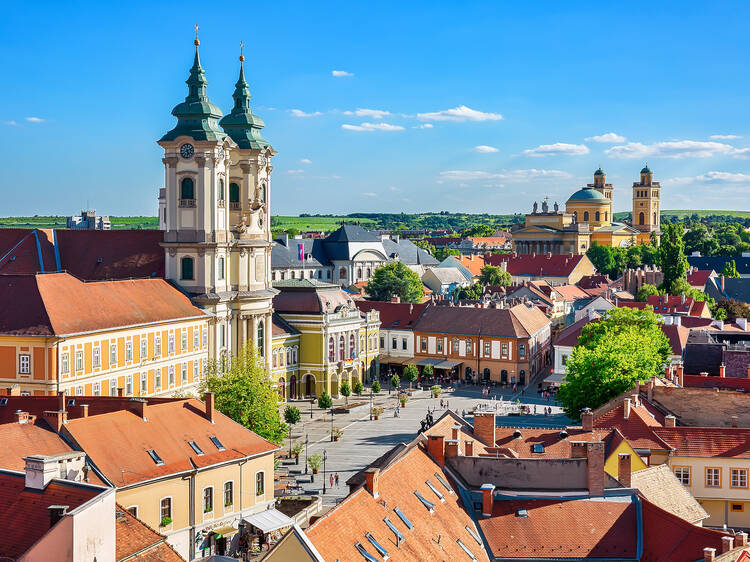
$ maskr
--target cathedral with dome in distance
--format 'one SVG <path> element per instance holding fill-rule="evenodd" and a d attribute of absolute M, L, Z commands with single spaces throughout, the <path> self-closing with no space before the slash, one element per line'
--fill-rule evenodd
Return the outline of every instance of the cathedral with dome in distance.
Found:
<path fill-rule="evenodd" d="M 178 119 L 176 125 L 158 141 L 164 152 L 165 187 L 159 193 L 159 227 L 164 231 L 165 275 L 189 295 L 193 303 L 210 314 L 209 347 L 211 358 L 236 353 L 246 345 L 252 345 L 264 357 L 270 357 L 272 326 L 272 298 L 278 292 L 271 287 L 270 251 L 272 244 L 270 228 L 270 191 L 271 161 L 276 152 L 260 133 L 265 124 L 250 108 L 251 96 L 244 72 L 244 57 L 240 54 L 238 79 L 235 85 L 232 108 L 226 116 L 208 97 L 206 76 L 200 60 L 196 27 L 194 61 L 186 82 L 188 90 L 185 100 L 174 107 L 171 114 Z"/>
<path fill-rule="evenodd" d="M 632 183 L 633 205 L 632 220 L 628 223 L 615 221 L 613 214 L 613 185 L 607 183 L 605 172 L 600 168 L 594 172 L 594 181 L 572 194 L 565 204 L 565 211 L 561 210 L 556 202 L 551 210 L 546 200 L 540 206 L 535 202 L 531 213 L 526 214 L 524 224 L 513 231 L 514 252 L 521 254 L 549 253 L 556 254 L 585 254 L 593 243 L 606 246 L 627 247 L 634 244 L 648 242 L 660 236 L 660 183 L 653 181 L 653 171 L 646 165 L 640 172 L 640 181 Z"/>

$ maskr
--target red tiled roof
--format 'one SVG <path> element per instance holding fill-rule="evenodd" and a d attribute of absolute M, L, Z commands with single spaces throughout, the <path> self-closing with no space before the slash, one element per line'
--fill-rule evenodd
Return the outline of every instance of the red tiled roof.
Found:
<path fill-rule="evenodd" d="M 623 436 L 628 440 L 632 447 L 656 450 L 669 450 L 670 446 L 658 436 L 654 430 L 663 426 L 665 416 L 642 400 L 639 406 L 631 405 L 630 415 L 628 419 L 624 419 L 624 404 L 620 404 L 611 410 L 595 418 L 594 426 L 598 428 L 611 428 L 618 429 Z"/>
<path fill-rule="evenodd" d="M 0 334 L 21 335 L 63 335 L 186 318 L 203 317 L 205 313 L 193 306 L 187 297 L 164 280 L 154 279 L 84 282 L 66 273 L 55 273 L 43 275 L 0 275 L 0 309 L 4 310 L 0 318 Z"/>
<path fill-rule="evenodd" d="M 4 557 L 14 560 L 21 556 L 38 540 L 50 530 L 50 516 L 48 507 L 52 505 L 68 505 L 68 512 L 73 510 L 105 491 L 103 488 L 84 484 L 54 480 L 47 485 L 44 490 L 25 489 L 25 475 L 0 471 L 0 535 L 0 551 Z"/>
<path fill-rule="evenodd" d="M 299 334 L 299 331 L 294 328 L 287 323 L 281 316 L 277 314 L 273 314 L 272 319 L 272 334 L 274 337 L 283 335 L 287 336 L 292 335 Z"/>
<path fill-rule="evenodd" d="M 648 298 L 648 305 L 653 307 L 655 312 L 663 314 L 683 314 L 691 316 L 701 316 L 707 303 L 700 301 L 696 301 L 691 297 L 673 296 L 653 295 Z"/>
<path fill-rule="evenodd" d="M 166 537 L 160 534 L 131 514 L 124 508 L 118 504 L 115 510 L 116 554 L 116 560 L 141 561 L 180 562 L 185 560 L 166 542 Z"/>
<path fill-rule="evenodd" d="M 418 319 L 427 306 L 426 304 L 397 303 L 378 301 L 357 301 L 356 304 L 360 311 L 368 312 L 376 309 L 379 313 L 381 324 L 381 329 L 411 330 Z"/>
<path fill-rule="evenodd" d="M 474 336 L 478 335 L 504 337 L 528 337 L 549 324 L 549 320 L 543 312 L 536 308 L 530 308 L 525 305 L 518 305 L 511 308 L 488 308 L 433 306 L 427 307 L 420 317 L 414 328 L 415 331 L 423 332 Z"/>
<path fill-rule="evenodd" d="M 683 387 L 708 388 L 731 389 L 733 390 L 742 389 L 750 392 L 750 379 L 733 377 L 703 376 L 692 374 L 683 374 Z"/>
<path fill-rule="evenodd" d="M 560 331 L 557 335 L 554 345 L 570 347 L 575 347 L 578 343 L 579 338 L 583 327 L 593 320 L 586 316 Z M 598 313 L 595 318 L 599 318 Z"/>
<path fill-rule="evenodd" d="M 456 542 L 460 539 L 479 560 L 489 560 L 484 550 L 464 528 L 474 529 L 474 523 L 466 511 L 457 493 L 450 494 L 435 476 L 436 472 L 447 481 L 451 480 L 425 451 L 421 443 L 417 443 L 383 470 L 379 477 L 379 498 L 375 498 L 362 486 L 307 529 L 306 533 L 322 557 L 327 560 L 363 560 L 355 545 L 359 541 L 370 554 L 380 558 L 364 534 L 368 531 L 387 551 L 392 561 L 467 560 L 467 555 Z M 386 516 L 405 537 L 398 549 L 395 545 L 396 537 L 383 521 Z M 410 531 L 394 511 L 395 506 L 399 508 L 414 525 Z M 432 515 L 416 496 L 415 490 L 435 505 Z M 427 479 L 444 494 L 445 502 L 441 502 L 426 484 Z M 439 534 L 443 538 L 437 543 Z"/>
<path fill-rule="evenodd" d="M 478 276 L 481 274 L 481 270 L 485 265 L 485 261 L 482 256 L 468 255 L 462 255 L 458 256 L 453 256 L 459 263 L 470 271 L 474 276 Z"/>
<path fill-rule="evenodd" d="M 711 270 L 696 270 L 687 275 L 687 282 L 692 286 L 698 288 L 703 288 L 707 284 L 709 279 L 714 272 Z"/>
<path fill-rule="evenodd" d="M 512 275 L 550 276 L 555 277 L 569 276 L 584 257 L 583 255 L 552 254 L 496 254 L 485 256 L 486 263 L 498 267 L 502 262 L 507 262 L 507 271 Z"/>
<path fill-rule="evenodd" d="M 703 560 L 703 549 L 709 547 L 721 552 L 723 536 L 732 536 L 719 532 L 694 525 L 675 515 L 657 506 L 641 496 L 641 505 L 643 536 L 643 551 L 640 562 L 679 562 L 699 560 Z"/>
<path fill-rule="evenodd" d="M 667 336 L 674 355 L 679 355 L 681 356 L 685 347 L 690 331 L 689 329 L 681 325 L 668 325 L 662 324 L 661 327 L 663 333 Z"/>
<path fill-rule="evenodd" d="M 579 427 L 569 427 L 565 429 L 568 435 L 562 438 L 560 429 L 518 427 L 497 427 L 495 431 L 497 447 L 514 452 L 513 457 L 518 458 L 571 458 L 571 442 L 582 441 L 606 441 L 612 432 L 610 429 L 596 429 L 592 431 L 585 431 Z M 543 452 L 538 453 L 534 452 L 534 445 L 543 445 Z M 514 432 L 520 432 L 520 437 L 515 437 Z M 492 455 L 492 450 L 487 452 Z"/>
<path fill-rule="evenodd" d="M 276 451 L 278 447 L 220 413 L 215 411 L 213 425 L 206 416 L 204 403 L 193 399 L 147 406 L 146 421 L 131 411 L 120 411 L 70 420 L 63 427 L 63 434 L 69 435 L 88 456 L 109 481 L 116 486 L 122 486 L 160 476 L 172 474 L 192 469 L 194 464 L 198 468 L 252 455 Z M 148 454 L 147 450 L 154 450 L 165 463 L 158 466 Z M 189 440 L 195 441 L 205 454 L 199 456 L 188 444 Z M 215 435 L 226 449 L 222 451 L 209 439 Z M 117 443 L 118 447 L 112 447 L 111 443 Z"/>
<path fill-rule="evenodd" d="M 675 455 L 681 456 L 698 457 L 750 458 L 750 428 L 700 427 L 689 427 L 679 426 L 655 428 L 654 432 L 670 446 L 675 449 Z"/>
<path fill-rule="evenodd" d="M 625 308 L 632 308 L 641 310 L 645 310 L 649 304 L 645 302 L 637 301 L 625 301 L 621 302 L 618 302 L 618 307 Z"/>
<path fill-rule="evenodd" d="M 595 558 L 600 559 L 635 559 L 637 552 L 637 505 L 626 497 L 613 499 L 540 500 L 536 499 L 494 500 L 491 518 L 479 519 L 479 524 L 491 549 L 492 553 L 496 558 L 565 559 Z M 521 517 L 516 513 L 521 509 L 525 509 L 528 515 Z"/>
<path fill-rule="evenodd" d="M 597 274 L 593 275 L 585 275 L 579 280 L 578 285 L 581 289 L 594 289 L 599 287 L 603 285 L 606 286 L 612 283 L 612 282 L 607 275 Z"/>
<path fill-rule="evenodd" d="M 573 301 L 581 298 L 585 298 L 589 296 L 589 294 L 578 286 L 570 284 L 565 285 L 554 286 L 554 290 L 558 292 L 565 301 Z"/>
<path fill-rule="evenodd" d="M 0 469 L 13 470 L 24 472 L 25 462 L 23 458 L 30 455 L 51 455 L 70 452 L 75 450 L 63 440 L 46 422 L 39 420 L 35 423 L 9 423 L 0 425 L 0 442 L 2 446 L 0 450 Z"/>
<path fill-rule="evenodd" d="M 57 271 L 55 260 L 52 231 L 39 229 L 0 229 L 0 274 L 33 274 L 46 271 Z"/>

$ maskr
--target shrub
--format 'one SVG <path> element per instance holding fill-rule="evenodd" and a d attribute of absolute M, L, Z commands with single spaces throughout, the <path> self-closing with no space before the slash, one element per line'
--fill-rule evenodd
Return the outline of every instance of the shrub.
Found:
<path fill-rule="evenodd" d="M 163 517 L 160 522 L 160 526 L 165 527 L 171 524 L 172 522 L 172 518 L 167 516 L 168 517 Z"/>
<path fill-rule="evenodd" d="M 358 380 L 356 380 L 353 386 L 353 393 L 359 396 L 363 393 L 364 389 L 363 384 Z"/>
<path fill-rule="evenodd" d="M 332 407 L 333 402 L 331 397 L 325 390 L 318 399 L 318 404 L 319 408 L 324 409 L 328 409 Z"/>
<path fill-rule="evenodd" d="M 374 393 L 379 393 L 381 390 L 381 386 L 378 380 L 376 380 L 372 383 L 371 388 Z"/>
<path fill-rule="evenodd" d="M 307 462 L 308 466 L 313 470 L 319 470 L 322 463 L 322 456 L 319 454 L 313 454 L 308 457 Z"/>

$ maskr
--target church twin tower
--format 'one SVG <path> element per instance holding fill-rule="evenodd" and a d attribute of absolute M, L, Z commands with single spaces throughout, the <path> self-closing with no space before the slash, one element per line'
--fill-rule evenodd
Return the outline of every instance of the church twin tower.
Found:
<path fill-rule="evenodd" d="M 240 56 L 239 78 L 235 85 L 233 109 L 226 117 L 209 99 L 206 92 L 207 81 L 199 57 L 199 42 L 196 32 L 194 61 L 187 80 L 188 96 L 171 111 L 178 123 L 157 142 L 164 149 L 165 187 L 159 194 L 159 222 L 164 234 L 166 276 L 187 292 L 193 302 L 212 316 L 209 343 L 211 357 L 237 353 L 245 345 L 253 347 L 265 358 L 270 357 L 272 326 L 272 299 L 276 291 L 271 288 L 270 265 L 272 240 L 270 229 L 270 189 L 271 159 L 276 153 L 260 134 L 265 123 L 250 110 L 250 91 L 244 75 L 244 56 Z"/>

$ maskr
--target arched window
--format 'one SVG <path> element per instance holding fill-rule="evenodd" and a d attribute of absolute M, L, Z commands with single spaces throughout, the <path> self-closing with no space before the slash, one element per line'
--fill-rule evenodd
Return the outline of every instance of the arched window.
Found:
<path fill-rule="evenodd" d="M 584 211 L 584 219 L 583 217 L 584 222 L 588 222 L 589 220 L 589 213 L 588 211 Z"/>
<path fill-rule="evenodd" d="M 600 220 L 600 212 L 598 211 L 596 211 L 595 215 L 595 219 L 598 223 Z"/>
<path fill-rule="evenodd" d="M 180 199 L 185 200 L 195 200 L 195 194 L 194 183 L 192 178 L 183 178 L 181 182 Z"/>
<path fill-rule="evenodd" d="M 363 269 L 359 268 L 357 270 L 357 280 L 360 280 L 362 277 L 362 270 Z"/>
<path fill-rule="evenodd" d="M 645 223 L 645 214 L 642 212 L 640 212 L 639 215 L 639 225 L 644 225 Z"/>
<path fill-rule="evenodd" d="M 349 359 L 354 359 L 355 355 L 355 338 L 353 334 L 350 334 L 349 341 Z"/>
<path fill-rule="evenodd" d="M 265 203 L 266 199 L 266 186 L 265 184 L 261 184 L 259 190 L 260 194 L 260 201 Z"/>
<path fill-rule="evenodd" d="M 653 214 L 653 224 L 655 225 L 657 222 L 657 214 L 655 211 Z"/>
<path fill-rule="evenodd" d="M 279 350 L 274 350 L 272 356 L 272 364 L 274 368 L 276 368 L 278 364 L 278 355 L 277 351 Z"/>
<path fill-rule="evenodd" d="M 371 268 L 368 267 L 366 271 L 366 275 L 368 279 L 371 277 Z"/>
<path fill-rule="evenodd" d="M 344 362 L 345 358 L 345 339 L 343 335 L 342 334 L 339 338 L 339 360 Z"/>
<path fill-rule="evenodd" d="M 604 220 L 607 221 L 608 221 L 608 213 L 606 210 L 604 213 Z"/>
<path fill-rule="evenodd" d="M 297 356 L 298 354 L 298 348 L 295 346 L 292 351 L 292 362 L 293 364 L 297 364 L 298 360 Z"/>
<path fill-rule="evenodd" d="M 335 360 L 335 341 L 333 337 L 329 337 L 329 362 L 334 362 Z"/>
<path fill-rule="evenodd" d="M 574 220 L 576 223 L 578 220 L 577 210 L 573 212 Z"/>
<path fill-rule="evenodd" d="M 240 190 L 238 184 L 233 182 L 234 183 L 230 183 L 229 192 L 229 197 L 230 203 L 232 202 L 239 203 L 240 199 Z"/>
<path fill-rule="evenodd" d="M 259 356 L 263 357 L 264 353 L 264 324 L 262 320 L 258 324 L 257 332 L 258 352 Z"/>
<path fill-rule="evenodd" d="M 194 280 L 194 261 L 192 257 L 183 257 L 181 260 L 181 279 L 186 280 Z"/>
<path fill-rule="evenodd" d="M 346 268 L 342 267 L 341 267 L 339 271 L 339 278 L 341 279 L 345 279 L 346 277 Z"/>
<path fill-rule="evenodd" d="M 224 264 L 224 257 L 222 256 L 218 258 L 218 278 L 220 279 L 224 279 L 225 275 Z"/>
<path fill-rule="evenodd" d="M 291 271 L 291 279 L 295 279 L 295 273 L 296 273 L 295 271 Z"/>
<path fill-rule="evenodd" d="M 322 270 L 318 270 L 317 273 L 317 278 L 320 279 L 322 278 Z"/>
<path fill-rule="evenodd" d="M 292 362 L 292 352 L 291 348 L 287 348 L 286 355 L 286 361 L 287 365 L 291 364 Z"/>
<path fill-rule="evenodd" d="M 225 197 L 224 196 L 224 180 L 220 178 L 219 182 L 218 195 L 218 200 L 223 201 Z"/>

